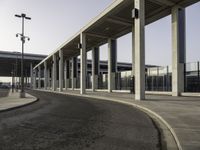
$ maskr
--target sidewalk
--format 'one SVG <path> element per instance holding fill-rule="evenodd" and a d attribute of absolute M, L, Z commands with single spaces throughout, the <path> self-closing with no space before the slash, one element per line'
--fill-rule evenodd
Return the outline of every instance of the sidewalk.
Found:
<path fill-rule="evenodd" d="M 0 100 L 0 112 L 4 111 L 9 110 L 20 107 L 33 103 L 37 101 L 37 98 L 30 95 L 31 94 L 26 93 L 26 98 L 19 98 L 19 91 L 17 94 L 16 92 L 14 93 L 10 92 L 7 97 L 1 97 Z"/>
<path fill-rule="evenodd" d="M 135 101 L 134 99 L 134 95 L 130 94 L 122 93 L 118 93 L 96 92 L 91 92 L 87 91 L 87 94 L 81 95 L 80 96 L 79 91 L 67 91 L 61 92 L 64 94 L 79 96 L 95 98 L 99 99 L 117 101 L 123 103 L 130 104 L 143 110 L 148 113 L 154 114 L 158 119 L 162 120 L 169 129 L 178 143 L 177 144 L 179 145 L 179 149 L 188 150 L 199 150 L 200 148 L 200 98 L 198 97 L 174 97 L 170 96 L 150 95 L 146 95 L 146 100 L 144 101 Z"/>

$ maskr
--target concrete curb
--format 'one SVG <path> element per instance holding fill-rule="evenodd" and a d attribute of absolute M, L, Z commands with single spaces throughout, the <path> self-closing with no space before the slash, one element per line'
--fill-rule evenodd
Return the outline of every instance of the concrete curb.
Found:
<path fill-rule="evenodd" d="M 28 103 L 16 106 L 15 106 L 1 110 L 0 109 L 0 113 L 3 112 L 4 112 L 16 109 L 24 107 L 30 105 L 39 101 L 39 100 L 40 99 L 35 97 L 30 94 L 28 94 L 35 98 L 35 100 L 31 102 L 28 102 Z"/>
<path fill-rule="evenodd" d="M 110 98 L 97 96 L 85 95 L 76 94 L 72 93 L 67 93 L 55 91 L 38 90 L 38 91 L 42 91 L 47 92 L 60 94 L 74 96 L 80 97 L 91 98 L 103 100 L 106 100 L 120 103 L 132 106 L 142 111 L 147 114 L 147 115 L 155 121 L 158 122 L 154 119 L 157 118 L 160 121 L 165 125 L 170 132 L 172 136 L 173 137 L 175 142 L 178 149 L 179 150 L 183 150 L 179 140 L 178 139 L 178 138 L 175 132 L 168 122 L 165 119 L 155 112 L 143 106 L 136 104 L 128 102 L 122 101 L 123 100 L 118 100 Z M 156 118 L 154 118 L 152 118 L 151 114 L 152 115 Z"/>

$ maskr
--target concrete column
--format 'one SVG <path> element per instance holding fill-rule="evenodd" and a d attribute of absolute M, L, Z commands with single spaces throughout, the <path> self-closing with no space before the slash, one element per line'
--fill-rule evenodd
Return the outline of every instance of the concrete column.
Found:
<path fill-rule="evenodd" d="M 80 52 L 80 60 L 81 58 L 80 65 L 80 94 L 85 94 L 86 90 L 86 53 L 87 55 L 86 50 L 86 37 L 85 33 L 81 33 L 80 36 L 80 41 L 81 45 Z"/>
<path fill-rule="evenodd" d="M 63 91 L 63 50 L 60 50 L 59 53 L 59 59 L 60 57 L 59 62 L 59 90 L 60 92 Z"/>
<path fill-rule="evenodd" d="M 51 73 L 51 88 L 53 91 L 53 60 L 52 60 Z"/>
<path fill-rule="evenodd" d="M 28 84 L 28 80 L 27 73 L 24 79 L 25 79 L 25 88 L 26 88 Z"/>
<path fill-rule="evenodd" d="M 36 89 L 36 70 L 33 70 L 33 89 Z"/>
<path fill-rule="evenodd" d="M 38 88 L 41 89 L 41 66 L 38 66 Z"/>
<path fill-rule="evenodd" d="M 70 75 L 71 79 L 71 89 L 74 90 L 74 68 L 73 57 L 70 62 L 71 62 L 71 77 Z"/>
<path fill-rule="evenodd" d="M 33 88 L 33 66 L 31 62 L 30 64 L 30 81 L 31 79 L 30 84 L 31 82 L 30 87 Z"/>
<path fill-rule="evenodd" d="M 135 28 L 133 23 L 132 28 L 132 69 L 131 76 L 134 77 L 135 75 L 135 42 L 134 44 L 135 36 Z"/>
<path fill-rule="evenodd" d="M 108 92 L 113 92 L 111 91 L 115 89 L 115 74 L 117 70 L 117 41 L 112 39 L 108 39 Z"/>
<path fill-rule="evenodd" d="M 75 87 L 76 89 L 76 84 L 77 70 L 77 57 L 73 57 L 72 60 L 72 64 L 71 77 L 72 82 L 71 83 L 72 85 L 71 86 L 73 91 Z"/>
<path fill-rule="evenodd" d="M 35 82 L 36 80 L 35 84 L 37 90 L 38 88 L 38 71 L 36 67 L 35 72 Z M 19 78 L 19 82 L 20 80 L 20 76 Z M 18 87 L 20 84 L 20 82 L 19 83 Z"/>
<path fill-rule="evenodd" d="M 95 89 L 99 88 L 98 87 L 98 82 L 99 68 L 99 47 L 96 47 L 92 49 L 92 90 L 94 93 Z"/>
<path fill-rule="evenodd" d="M 47 89 L 49 89 L 50 84 L 49 80 L 50 82 L 50 69 L 47 68 Z"/>
<path fill-rule="evenodd" d="M 14 91 L 14 74 L 12 70 L 12 86 L 11 84 L 12 88 L 12 94 Z"/>
<path fill-rule="evenodd" d="M 70 61 L 69 60 L 65 60 L 65 76 L 64 74 L 65 78 L 65 89 L 66 91 L 68 87 L 69 89 L 69 83 L 70 69 Z"/>
<path fill-rule="evenodd" d="M 174 96 L 178 96 L 182 93 L 180 92 L 184 92 L 184 64 L 186 61 L 186 45 L 185 33 L 186 35 L 185 28 L 185 10 L 184 8 L 174 7 L 172 10 L 172 95 Z"/>
<path fill-rule="evenodd" d="M 53 62 L 52 75 L 52 90 L 55 91 L 56 91 L 57 87 L 57 67 L 56 56 L 54 53 L 53 58 Z"/>
<path fill-rule="evenodd" d="M 64 60 L 64 80 L 65 90 L 67 90 L 67 83 L 66 85 L 67 81 L 66 83 L 67 77 L 67 60 Z"/>
<path fill-rule="evenodd" d="M 48 80 L 47 77 L 48 79 L 47 74 L 47 62 L 45 60 L 44 65 L 44 89 L 47 90 L 47 84 Z"/>
<path fill-rule="evenodd" d="M 134 27 L 133 33 L 134 31 L 133 43 L 134 41 L 134 46 L 133 50 L 132 50 L 135 62 L 135 100 L 141 100 L 145 99 L 145 0 L 135 0 L 134 3 L 135 9 L 138 9 L 139 14 L 139 18 L 135 18 L 134 20 L 133 29 Z"/>

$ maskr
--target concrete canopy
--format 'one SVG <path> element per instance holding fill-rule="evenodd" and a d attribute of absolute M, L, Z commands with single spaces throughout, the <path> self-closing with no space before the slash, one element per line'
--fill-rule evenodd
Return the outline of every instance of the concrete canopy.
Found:
<path fill-rule="evenodd" d="M 51 59 L 53 54 L 58 54 L 59 50 L 63 49 L 63 55 L 66 60 L 74 56 L 78 56 L 80 54 L 80 50 L 78 49 L 78 45 L 80 42 L 80 33 L 86 33 L 86 43 L 87 51 L 91 50 L 93 47 L 100 46 L 107 43 L 108 38 L 115 39 L 131 32 L 133 23 L 132 14 L 132 10 L 134 7 L 134 0 L 116 0 L 99 15 L 90 22 L 71 38 L 65 42 L 46 58 L 38 64 L 35 68 L 42 64 L 45 61 L 50 62 L 49 59 Z M 145 0 L 145 24 L 147 25 L 160 19 L 166 16 L 171 14 L 171 11 L 174 6 L 184 7 L 184 8 L 199 1 L 200 0 Z"/>
<path fill-rule="evenodd" d="M 21 76 L 21 72 L 20 68 L 21 64 L 21 53 L 14 52 L 0 51 L 0 76 L 12 76 L 11 73 L 13 71 L 17 72 L 17 74 L 16 76 Z M 46 57 L 46 55 L 30 54 L 25 53 L 24 56 L 24 74 L 28 75 L 29 77 L 30 73 L 30 65 L 32 62 L 33 66 L 40 62 L 42 60 Z M 16 66 L 17 64 L 17 67 Z M 17 68 L 17 71 L 16 70 Z"/>

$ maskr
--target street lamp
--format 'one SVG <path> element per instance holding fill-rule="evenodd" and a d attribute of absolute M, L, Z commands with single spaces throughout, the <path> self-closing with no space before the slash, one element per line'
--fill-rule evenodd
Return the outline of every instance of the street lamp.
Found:
<path fill-rule="evenodd" d="M 21 15 L 17 15 L 16 13 L 15 17 L 22 18 L 22 33 L 17 33 L 16 36 L 17 38 L 19 35 L 22 42 L 22 47 L 21 62 L 21 87 L 20 98 L 25 98 L 24 85 L 24 78 L 23 69 L 24 55 L 24 47 L 25 39 L 31 40 L 30 39 L 30 38 L 24 35 L 24 19 L 31 20 L 31 18 L 26 16 L 27 15 L 22 13 Z"/>

